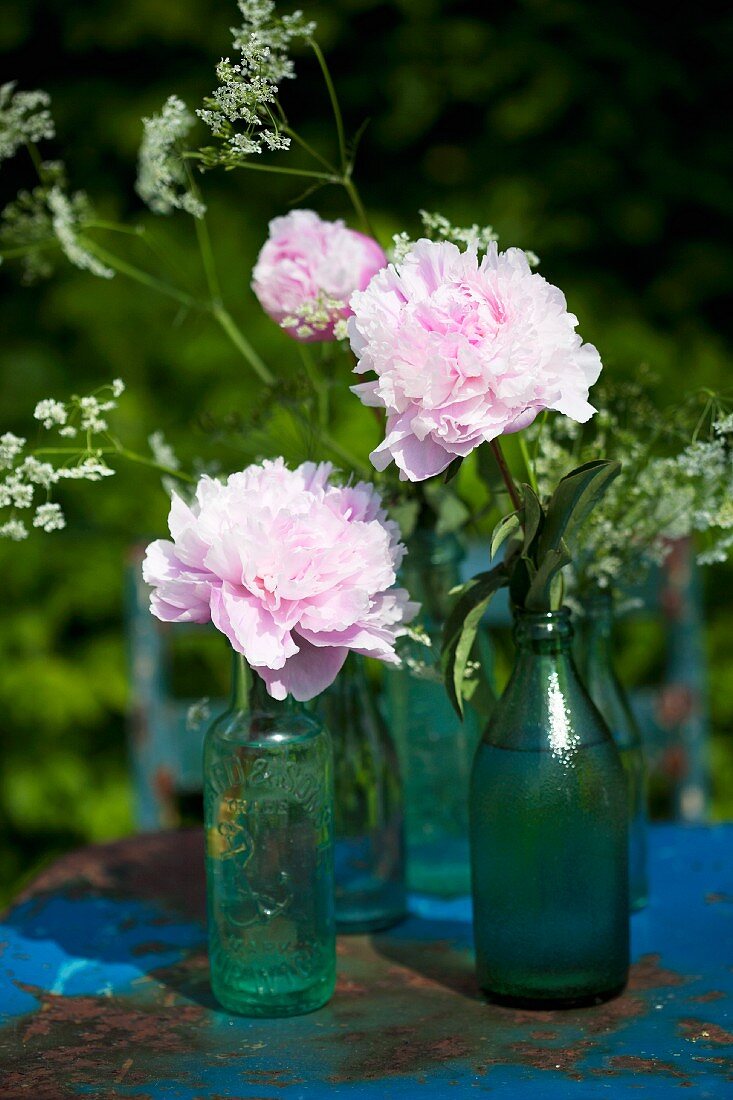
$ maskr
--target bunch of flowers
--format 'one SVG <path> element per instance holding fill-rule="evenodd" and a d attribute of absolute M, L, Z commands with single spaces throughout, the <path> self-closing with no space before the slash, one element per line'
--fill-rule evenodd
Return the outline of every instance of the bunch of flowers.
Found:
<path fill-rule="evenodd" d="M 282 700 L 289 693 L 301 701 L 313 698 L 334 680 L 349 651 L 397 664 L 394 646 L 397 633 L 416 611 L 404 589 L 393 587 L 404 551 L 396 524 L 388 519 L 375 488 L 367 483 L 336 485 L 331 465 L 307 463 L 291 471 L 281 459 L 251 466 L 221 482 L 204 477 L 197 486 L 195 503 L 190 507 L 174 495 L 169 520 L 172 541 L 160 540 L 149 545 L 142 574 L 153 587 L 151 609 L 158 618 L 172 622 L 212 622 L 264 680 L 271 695 Z"/>
<path fill-rule="evenodd" d="M 581 595 L 595 587 L 622 590 L 641 582 L 651 566 L 661 564 L 671 551 L 674 541 L 696 535 L 703 537 L 697 558 L 701 565 L 726 561 L 733 545 L 733 418 L 715 399 L 707 400 L 694 430 L 684 428 L 685 408 L 663 416 L 634 386 L 631 397 L 618 393 L 610 406 L 633 405 L 633 426 L 626 426 L 617 411 L 601 410 L 589 432 L 560 417 L 529 431 L 536 454 L 535 470 L 541 491 L 545 492 L 573 465 L 598 453 L 599 448 L 621 460 L 621 474 L 579 533 L 575 556 L 570 572 L 574 587 Z M 641 413 L 646 428 L 643 436 L 636 427 Z"/>

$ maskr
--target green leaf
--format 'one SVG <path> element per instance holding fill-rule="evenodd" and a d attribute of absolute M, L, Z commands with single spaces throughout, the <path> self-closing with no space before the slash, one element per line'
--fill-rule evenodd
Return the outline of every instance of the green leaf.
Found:
<path fill-rule="evenodd" d="M 490 570 L 479 574 L 460 588 L 456 601 L 445 623 L 442 642 L 442 662 L 447 693 L 459 716 L 463 717 L 463 685 L 466 667 L 481 619 L 493 595 L 507 583 L 507 574 L 503 563 Z"/>
<path fill-rule="evenodd" d="M 522 551 L 524 556 L 530 557 L 533 544 L 543 525 L 544 517 L 540 501 L 531 486 L 525 483 L 522 487 L 523 493 L 523 517 L 524 541 Z"/>
<path fill-rule="evenodd" d="M 536 612 L 555 610 L 552 599 L 558 595 L 557 587 L 555 583 L 563 568 L 572 561 L 572 557 L 565 541 L 561 540 L 560 548 L 550 549 L 543 558 L 532 580 L 524 601 L 525 610 Z"/>
<path fill-rule="evenodd" d="M 570 543 L 574 532 L 584 521 L 621 469 L 620 463 L 601 460 L 587 463 L 566 475 L 560 482 L 546 508 L 544 525 L 539 539 L 535 559 L 539 566 L 549 550 L 559 550 L 563 540 Z"/>
<path fill-rule="evenodd" d="M 464 460 L 463 457 L 459 456 L 452 461 L 445 471 L 444 476 L 444 483 L 447 484 L 451 482 L 457 475 Z"/>
<path fill-rule="evenodd" d="M 496 525 L 492 534 L 490 549 L 490 556 L 492 560 L 503 543 L 517 532 L 521 525 L 520 515 L 517 511 L 503 517 Z"/>

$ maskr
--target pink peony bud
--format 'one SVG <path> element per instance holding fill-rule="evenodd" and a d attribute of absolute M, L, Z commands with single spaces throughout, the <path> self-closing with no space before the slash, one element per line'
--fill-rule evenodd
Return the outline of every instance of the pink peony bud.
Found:
<path fill-rule="evenodd" d="M 253 272 L 252 288 L 265 312 L 296 339 L 307 342 L 333 340 L 336 323 L 351 316 L 349 300 L 354 290 L 363 290 L 375 273 L 386 265 L 388 259 L 375 240 L 345 226 L 343 221 L 324 221 L 312 210 L 295 210 L 270 222 L 268 239 L 262 247 Z"/>

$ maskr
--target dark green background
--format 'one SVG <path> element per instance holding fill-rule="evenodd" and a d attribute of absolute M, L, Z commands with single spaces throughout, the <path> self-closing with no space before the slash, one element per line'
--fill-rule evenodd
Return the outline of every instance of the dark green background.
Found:
<path fill-rule="evenodd" d="M 565 289 L 585 337 L 600 346 L 608 377 L 634 377 L 643 363 L 658 372 L 660 397 L 668 403 L 690 385 L 728 386 L 731 337 L 731 137 L 723 103 L 731 66 L 731 14 L 722 3 L 666 8 L 663 19 L 631 0 L 595 4 L 558 0 L 473 4 L 433 0 L 345 0 L 311 6 L 338 83 L 350 131 L 370 116 L 357 176 L 381 234 L 417 227 L 416 208 L 439 209 L 458 222 L 492 222 L 503 242 L 537 250 L 544 274 Z M 67 495 L 68 531 L 0 547 L 0 881 L 8 887 L 56 852 L 86 839 L 117 836 L 131 826 L 124 734 L 125 666 L 121 616 L 121 566 L 130 542 L 162 532 L 167 505 L 155 477 L 127 469 L 105 486 L 84 485 Z M 238 18 L 230 0 L 4 0 L 0 6 L 2 78 L 51 91 L 58 130 L 57 152 L 67 160 L 73 186 L 84 188 L 107 217 L 145 218 L 167 262 L 190 285 L 200 280 L 190 221 L 171 223 L 144 215 L 132 189 L 141 115 L 156 110 L 172 90 L 194 105 L 213 87 L 213 63 L 230 50 L 228 29 Z M 150 430 L 163 428 L 185 455 L 209 455 L 216 450 L 197 414 L 248 413 L 259 391 L 220 332 L 120 278 L 108 283 L 69 269 L 48 284 L 26 290 L 10 268 L 0 271 L 0 403 L 3 427 L 26 435 L 34 402 L 122 375 L 130 386 L 117 425 L 141 449 Z M 250 337 L 277 366 L 293 370 L 293 348 L 260 313 L 249 289 L 250 271 L 270 217 L 286 209 L 298 190 L 273 179 L 242 171 L 205 178 L 227 304 Z M 720 568 L 707 574 L 717 814 L 730 812 L 725 793 L 733 715 L 730 573 Z M 303 57 L 283 100 L 310 140 L 327 146 L 333 140 L 328 108 L 312 57 Z M 31 179 L 20 162 L 0 169 L 2 199 Z M 339 191 L 323 191 L 312 200 L 325 215 L 351 216 Z M 230 448 L 224 464 L 242 462 Z M 645 672 L 637 652 L 633 673 Z"/>

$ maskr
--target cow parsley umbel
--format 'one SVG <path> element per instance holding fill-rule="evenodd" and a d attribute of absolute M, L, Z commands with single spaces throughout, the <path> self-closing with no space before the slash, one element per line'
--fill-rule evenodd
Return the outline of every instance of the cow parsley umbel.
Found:
<path fill-rule="evenodd" d="M 0 161 L 13 157 L 20 147 L 29 143 L 36 144 L 43 140 L 52 139 L 55 135 L 54 123 L 49 109 L 50 99 L 48 94 L 41 90 L 27 91 L 16 91 L 16 82 L 11 82 L 0 86 Z"/>
<path fill-rule="evenodd" d="M 238 51 L 238 60 L 223 59 L 217 67 L 218 86 L 197 113 L 215 137 L 222 140 L 222 147 L 202 150 L 207 167 L 216 164 L 234 165 L 251 156 L 267 151 L 287 150 L 290 145 L 290 137 L 283 132 L 283 117 L 278 105 L 278 94 L 281 81 L 294 78 L 294 67 L 288 53 L 291 42 L 297 39 L 308 40 L 315 31 L 315 23 L 306 20 L 300 11 L 280 17 L 276 15 L 273 0 L 237 0 L 243 20 L 241 27 L 232 29 L 234 49 Z"/>
<path fill-rule="evenodd" d="M 194 125 L 195 119 L 181 99 L 172 94 L 166 101 L 160 113 L 143 119 L 144 132 L 138 158 L 138 175 L 136 189 L 143 200 L 155 214 L 169 214 L 175 209 L 180 209 L 197 218 L 203 217 L 206 208 L 191 186 L 182 156 L 184 140 Z"/>
<path fill-rule="evenodd" d="M 562 417 L 528 430 L 537 448 L 535 467 L 541 493 L 546 493 L 570 467 L 597 454 L 600 448 L 622 462 L 622 472 L 581 529 L 570 575 L 574 589 L 583 597 L 595 587 L 622 590 L 630 584 L 638 584 L 652 566 L 661 564 L 668 556 L 675 540 L 697 536 L 701 542 L 697 560 L 702 565 L 725 561 L 733 549 L 733 416 L 725 415 L 717 404 L 705 414 L 706 430 L 684 440 L 673 415 L 663 416 L 639 396 L 636 415 L 626 425 L 619 415 L 602 409 L 592 426 L 585 430 Z M 624 405 L 618 396 L 608 403 L 620 410 Z"/>

